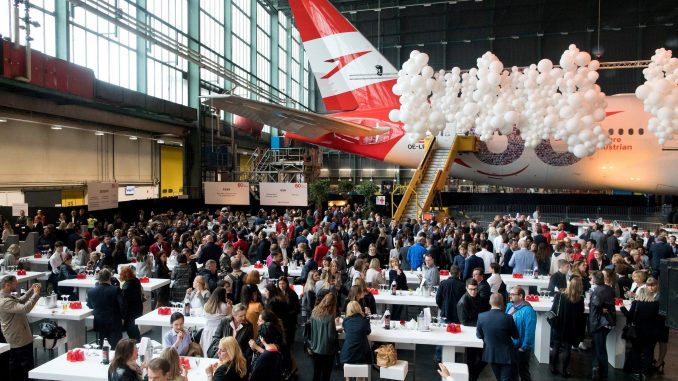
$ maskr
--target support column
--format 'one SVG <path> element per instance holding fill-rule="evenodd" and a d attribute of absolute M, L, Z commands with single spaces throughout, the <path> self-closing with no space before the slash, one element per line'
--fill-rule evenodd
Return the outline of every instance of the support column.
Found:
<path fill-rule="evenodd" d="M 185 141 L 184 159 L 185 165 L 185 172 L 184 181 L 185 189 L 189 190 L 188 194 L 192 197 L 202 197 L 202 133 L 203 123 L 202 116 L 200 112 L 200 102 L 198 98 L 200 94 L 200 69 L 198 65 L 190 62 L 188 64 L 188 106 L 197 109 L 198 119 L 196 123 L 197 128 L 191 129 Z M 200 13 L 199 0 L 188 0 L 188 47 L 198 53 L 200 49 L 198 42 L 200 38 Z"/>
<path fill-rule="evenodd" d="M 136 64 L 137 68 L 136 73 L 137 91 L 142 93 L 147 94 L 147 57 L 149 42 L 137 35 L 136 40 Z M 137 0 L 136 17 L 137 21 L 141 23 L 148 24 L 146 8 L 147 4 L 146 0 Z"/>
<path fill-rule="evenodd" d="M 68 15 L 69 3 L 65 1 L 57 1 L 55 4 L 55 26 L 56 54 L 56 58 L 68 61 L 69 55 L 69 44 L 68 21 Z"/>
<path fill-rule="evenodd" d="M 270 75 L 271 81 L 270 81 L 272 93 L 277 97 L 282 96 L 281 92 L 273 89 L 279 89 L 279 74 L 278 70 L 279 64 L 279 50 L 278 46 L 279 42 L 279 27 L 278 29 L 279 19 L 278 13 L 276 10 L 271 16 L 271 49 L 270 53 L 271 61 L 270 69 L 271 71 Z M 278 136 L 278 129 L 272 126 L 271 125 L 270 136 Z"/>

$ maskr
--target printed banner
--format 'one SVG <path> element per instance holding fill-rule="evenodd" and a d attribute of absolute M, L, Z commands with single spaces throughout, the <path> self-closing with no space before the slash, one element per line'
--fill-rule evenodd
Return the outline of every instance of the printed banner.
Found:
<path fill-rule="evenodd" d="M 308 206 L 308 183 L 262 183 L 259 184 L 260 200 L 260 205 L 265 206 Z"/>

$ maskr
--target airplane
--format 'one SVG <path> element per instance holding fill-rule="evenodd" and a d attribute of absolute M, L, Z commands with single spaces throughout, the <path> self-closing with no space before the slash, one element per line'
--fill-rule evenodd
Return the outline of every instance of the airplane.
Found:
<path fill-rule="evenodd" d="M 285 137 L 410 168 L 416 168 L 424 156 L 424 142 L 411 142 L 401 123 L 390 122 L 388 112 L 401 106 L 392 90 L 398 70 L 327 0 L 290 0 L 289 4 L 326 109 L 338 112 L 322 115 L 231 95 L 221 96 L 205 101 L 222 110 L 287 131 Z M 645 112 L 641 101 L 632 94 L 607 96 L 606 117 L 601 126 L 609 132 L 612 143 L 591 156 L 580 159 L 567 151 L 566 142 L 546 139 L 534 149 L 525 147 L 524 142 L 516 131 L 507 136 L 495 135 L 488 143 L 480 142 L 477 152 L 458 154 L 451 168 L 452 176 L 481 183 L 512 187 L 595 190 L 617 190 L 661 194 L 678 194 L 678 177 L 670 174 L 678 159 L 678 142 L 670 141 L 662 146 L 647 128 L 650 114 Z M 450 149 L 454 138 L 450 133 L 443 132 L 437 139 L 438 149 Z"/>

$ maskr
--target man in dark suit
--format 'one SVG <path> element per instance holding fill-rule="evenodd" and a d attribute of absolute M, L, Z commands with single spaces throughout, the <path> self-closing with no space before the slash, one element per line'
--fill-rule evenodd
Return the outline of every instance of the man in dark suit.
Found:
<path fill-rule="evenodd" d="M 503 311 L 503 297 L 498 293 L 493 293 L 490 298 L 491 309 L 479 315 L 476 330 L 476 336 L 484 341 L 484 348 L 482 356 L 482 360 L 490 365 L 497 380 L 500 381 L 511 381 L 514 379 L 516 359 L 515 348 L 513 344 L 513 339 L 518 339 L 519 334 L 513 318 Z"/>
<path fill-rule="evenodd" d="M 311 270 L 318 270 L 318 264 L 314 260 L 309 250 L 307 249 L 304 243 L 303 255 L 305 263 L 301 271 L 301 275 L 295 282 L 295 284 L 300 284 L 305 285 L 308 275 Z"/>
<path fill-rule="evenodd" d="M 88 299 L 87 306 L 93 310 L 94 320 L 94 331 L 98 332 L 99 340 L 99 344 L 103 346 L 103 339 L 107 338 L 112 348 L 116 348 L 115 347 L 122 336 L 122 319 L 118 299 L 120 292 L 120 288 L 112 285 L 111 282 L 112 275 L 109 269 L 104 268 L 99 273 L 98 284 L 87 293 Z"/>
<path fill-rule="evenodd" d="M 457 312 L 457 305 L 459 301 L 465 293 L 465 289 L 464 282 L 459 279 L 460 271 L 457 266 L 452 266 L 450 269 L 450 274 L 449 278 L 441 282 L 440 282 L 438 291 L 436 294 L 436 303 L 441 313 L 442 318 L 445 320 L 445 323 L 455 323 L 459 324 L 460 322 Z M 440 362 L 442 358 L 442 346 L 437 346 L 436 348 L 435 361 Z"/>
<path fill-rule="evenodd" d="M 213 260 L 218 264 L 221 254 L 222 249 L 214 243 L 214 237 L 210 234 L 205 237 L 206 241 L 205 245 L 201 248 L 200 253 L 198 259 L 198 263 L 201 264 L 206 263 L 209 259 Z"/>
<path fill-rule="evenodd" d="M 655 278 L 660 278 L 660 263 L 661 259 L 668 259 L 673 257 L 673 252 L 670 245 L 667 242 L 666 236 L 662 235 L 655 238 L 656 243 L 652 245 L 649 251 L 650 256 L 651 260 L 652 273 Z"/>
<path fill-rule="evenodd" d="M 281 251 L 277 250 L 271 253 L 272 257 L 272 261 L 270 266 L 268 268 L 268 274 L 270 279 L 276 280 L 283 276 L 287 276 L 287 264 L 286 260 L 283 260 L 283 255 Z"/>
<path fill-rule="evenodd" d="M 478 284 L 478 296 L 480 300 L 479 312 L 487 312 L 490 308 L 489 300 L 491 295 L 491 288 L 484 276 L 484 268 L 475 268 L 473 271 L 473 278 Z"/>

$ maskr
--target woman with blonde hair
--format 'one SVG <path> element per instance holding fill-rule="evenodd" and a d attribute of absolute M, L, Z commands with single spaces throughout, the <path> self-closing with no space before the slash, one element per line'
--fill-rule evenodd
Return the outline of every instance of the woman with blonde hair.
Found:
<path fill-rule="evenodd" d="M 200 343 L 203 353 L 208 353 L 209 346 L 211 345 L 213 336 L 219 326 L 222 319 L 231 314 L 232 308 L 232 304 L 227 298 L 227 294 L 225 288 L 221 287 L 217 287 L 206 302 L 204 308 L 206 323 L 200 338 Z"/>
<path fill-rule="evenodd" d="M 20 246 L 16 244 L 11 244 L 13 245 L 10 245 L 5 254 L 3 258 L 4 258 L 4 265 L 7 266 L 14 266 L 16 263 L 17 258 L 20 257 Z"/>
<path fill-rule="evenodd" d="M 568 369 L 570 360 L 571 347 L 576 347 L 583 340 L 586 326 L 586 316 L 584 313 L 584 308 L 583 287 L 582 278 L 578 276 L 573 276 L 570 281 L 569 285 L 566 289 L 555 296 L 551 311 L 557 314 L 556 322 L 552 325 L 551 329 L 552 349 L 550 355 L 550 369 L 552 374 L 562 373 L 558 368 L 559 356 L 562 348 L 564 355 L 562 366 L 562 372 L 563 377 L 570 377 Z"/>
<path fill-rule="evenodd" d="M 366 273 L 365 279 L 368 285 L 371 285 L 372 287 L 376 287 L 380 284 L 384 284 L 386 282 L 385 278 L 380 270 L 380 260 L 375 258 L 370 261 L 369 267 Z"/>
<path fill-rule="evenodd" d="M 180 357 L 177 351 L 174 347 L 168 347 L 161 352 L 158 357 L 167 361 L 170 365 L 170 370 L 168 376 L 168 381 L 187 381 L 187 370 L 181 366 Z"/>
<path fill-rule="evenodd" d="M 345 318 L 342 325 L 345 333 L 344 343 L 340 355 L 340 361 L 343 365 L 347 363 L 354 364 L 371 364 L 372 358 L 368 336 L 371 332 L 369 319 L 364 316 L 360 304 L 356 301 L 350 301 L 347 306 Z"/>
<path fill-rule="evenodd" d="M 245 380 L 247 375 L 247 364 L 237 340 L 231 336 L 220 338 L 217 352 L 218 358 L 218 362 L 211 365 L 206 368 L 206 372 L 208 380 L 213 381 L 234 381 Z"/>
<path fill-rule="evenodd" d="M 9 236 L 14 234 L 13 228 L 9 222 L 5 222 L 3 225 L 3 229 L 1 238 L 3 243 L 4 242 L 9 238 Z"/>
<path fill-rule="evenodd" d="M 207 287 L 207 284 L 205 280 L 202 276 L 199 275 L 195 277 L 193 283 L 193 287 L 186 290 L 186 296 L 183 303 L 190 303 L 192 308 L 203 308 L 210 296 L 210 292 Z"/>
<path fill-rule="evenodd" d="M 337 309 L 337 300 L 335 295 L 331 292 L 326 294 L 317 306 L 313 309 L 311 317 L 311 338 L 310 349 L 313 355 L 314 370 L 313 381 L 329 381 L 331 376 L 336 345 L 337 335 L 335 318 Z"/>
<path fill-rule="evenodd" d="M 304 286 L 303 294 L 301 304 L 301 312 L 302 318 L 306 319 L 310 317 L 312 311 L 315 306 L 316 296 L 315 287 L 316 281 L 320 278 L 319 274 L 317 270 L 311 270 L 308 274 L 306 282 Z"/>

